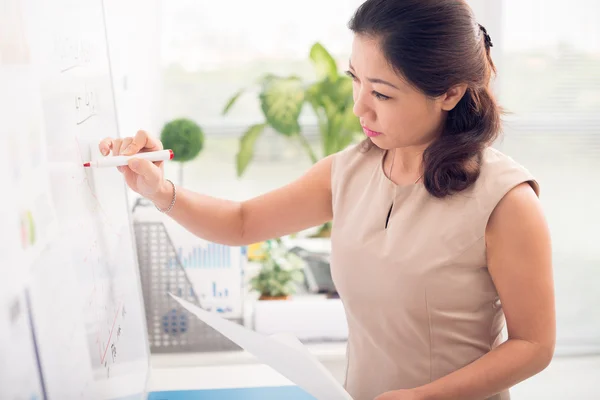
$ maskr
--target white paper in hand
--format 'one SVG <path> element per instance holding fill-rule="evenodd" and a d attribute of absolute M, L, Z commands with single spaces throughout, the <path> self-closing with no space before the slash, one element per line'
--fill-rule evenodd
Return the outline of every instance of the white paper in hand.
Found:
<path fill-rule="evenodd" d="M 277 335 L 273 337 L 264 335 L 246 328 L 200 308 L 176 296 L 170 294 L 175 300 L 201 320 L 256 357 L 262 362 L 268 365 L 313 396 L 319 400 L 352 400 L 352 398 L 316 358 L 296 339 L 287 335 Z"/>
<path fill-rule="evenodd" d="M 312 360 L 316 369 L 317 369 L 319 373 L 323 374 L 323 377 L 329 380 L 332 385 L 337 386 L 343 389 L 336 379 L 323 364 L 318 361 L 317 357 L 308 350 L 293 334 L 287 333 L 278 333 L 270 335 L 270 337 L 279 341 L 290 347 L 302 352 L 305 356 Z M 348 396 L 350 398 L 348 393 L 344 391 Z"/>

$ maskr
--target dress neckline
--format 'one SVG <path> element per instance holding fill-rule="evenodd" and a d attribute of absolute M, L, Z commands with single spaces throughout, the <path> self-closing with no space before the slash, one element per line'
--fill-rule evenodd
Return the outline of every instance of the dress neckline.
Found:
<path fill-rule="evenodd" d="M 381 149 L 381 156 L 378 165 L 378 174 L 383 177 L 384 180 L 392 187 L 396 190 L 402 189 L 409 188 L 423 187 L 422 177 L 418 178 L 415 182 L 411 183 L 398 184 L 392 181 L 385 172 L 384 163 L 386 157 L 390 150 Z"/>

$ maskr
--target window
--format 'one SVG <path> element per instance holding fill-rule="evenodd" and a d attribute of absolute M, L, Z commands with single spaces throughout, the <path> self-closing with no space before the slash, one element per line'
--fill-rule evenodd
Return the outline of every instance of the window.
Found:
<path fill-rule="evenodd" d="M 600 2 L 591 0 L 557 1 L 529 0 L 504 0 L 502 18 L 502 51 L 500 88 L 503 104 L 513 113 L 517 121 L 546 130 L 553 129 L 597 130 L 600 125 Z"/>
<path fill-rule="evenodd" d="M 276 0 L 258 0 L 250 2 L 200 2 L 192 0 L 176 0 L 163 3 L 162 51 L 164 96 L 167 118 L 173 118 L 183 113 L 197 118 L 198 122 L 210 127 L 210 132 L 222 134 L 230 133 L 253 123 L 262 121 L 256 96 L 249 94 L 241 99 L 227 116 L 220 115 L 228 99 L 241 88 L 247 87 L 265 73 L 297 74 L 309 80 L 313 75 L 313 70 L 308 58 L 311 45 L 319 40 L 339 60 L 341 69 L 346 67 L 352 36 L 346 25 L 355 9 L 363 1 L 357 0 L 335 1 L 309 0 L 301 2 L 288 2 Z M 312 122 L 310 113 L 306 113 L 305 120 Z"/>
<path fill-rule="evenodd" d="M 499 69 L 498 89 L 500 101 L 510 114 L 506 116 L 505 133 L 498 147 L 524 165 L 537 177 L 541 186 L 541 200 L 546 212 L 553 239 L 555 279 L 557 299 L 558 336 L 557 353 L 576 353 L 600 350 L 600 314 L 597 309 L 600 302 L 600 252 L 598 244 L 600 220 L 598 201 L 600 194 L 600 80 L 600 2 L 593 0 L 551 1 L 535 0 L 502 0 L 501 31 L 498 50 L 494 47 L 494 57 L 498 59 Z"/>
<path fill-rule="evenodd" d="M 310 47 L 317 41 L 323 44 L 338 61 L 340 68 L 346 68 L 352 36 L 346 25 L 361 0 L 352 0 L 287 2 L 278 0 L 266 0 L 226 2 L 186 0 L 163 1 L 161 54 L 162 64 L 162 108 L 165 120 L 184 116 L 192 118 L 201 125 L 207 136 L 205 149 L 198 158 L 185 167 L 186 186 L 209 194 L 239 199 L 253 196 L 285 184 L 302 174 L 311 164 L 299 144 L 267 130 L 255 147 L 255 157 L 241 180 L 236 177 L 235 162 L 239 138 L 249 125 L 263 121 L 256 94 L 250 92 L 241 97 L 229 114 L 222 117 L 222 111 L 228 99 L 240 89 L 249 86 L 267 72 L 284 75 L 295 74 L 310 80 L 314 73 L 309 58 Z M 309 108 L 305 107 L 302 117 L 304 131 L 316 139 L 316 120 Z M 175 168 L 170 176 L 178 176 Z"/>

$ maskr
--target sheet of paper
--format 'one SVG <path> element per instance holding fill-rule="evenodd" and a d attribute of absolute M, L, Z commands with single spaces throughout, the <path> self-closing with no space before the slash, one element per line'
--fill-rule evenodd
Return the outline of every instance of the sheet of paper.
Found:
<path fill-rule="evenodd" d="M 294 348 L 302 352 L 307 357 L 313 360 L 316 368 L 326 377 L 330 379 L 332 384 L 340 386 L 336 379 L 322 363 L 320 363 L 316 356 L 307 349 L 297 337 L 290 333 L 277 333 L 269 336 L 272 338 L 278 340 L 283 343 L 290 347 Z"/>
<path fill-rule="evenodd" d="M 287 335 L 281 335 L 267 336 L 251 330 L 198 307 L 176 296 L 169 294 L 181 305 L 204 322 L 244 349 L 252 354 L 262 362 L 268 365 L 313 396 L 318 400 L 352 400 L 352 398 L 316 358 L 296 339 Z"/>

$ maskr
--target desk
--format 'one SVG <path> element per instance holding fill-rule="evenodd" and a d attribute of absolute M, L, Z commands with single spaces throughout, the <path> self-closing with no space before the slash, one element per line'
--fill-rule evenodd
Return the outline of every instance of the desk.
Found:
<path fill-rule="evenodd" d="M 296 386 L 283 386 L 279 387 L 242 388 L 226 389 L 187 390 L 177 391 L 171 391 L 153 392 L 149 394 L 148 400 L 236 400 L 240 399 L 249 400 L 279 400 L 283 399 L 290 400 L 315 400 L 315 398 Z"/>
<path fill-rule="evenodd" d="M 314 398 L 299 389 L 291 382 L 269 367 L 259 363 L 243 352 L 231 352 L 224 354 L 202 354 L 152 355 L 154 366 L 150 371 L 151 378 L 149 384 L 149 400 L 235 400 L 239 399 L 256 400 L 314 400 Z M 548 400 L 578 399 L 585 400 L 598 399 L 597 381 L 600 374 L 600 355 L 581 357 L 555 357 L 550 366 L 541 373 L 511 389 L 511 397 L 515 400 L 543 399 Z M 337 349 L 331 345 L 312 346 L 317 356 L 336 377 L 343 379 L 345 372 L 345 366 L 342 345 Z"/>
<path fill-rule="evenodd" d="M 248 353 L 242 352 L 167 354 L 153 356 L 148 389 L 149 395 L 148 400 L 234 400 L 238 399 L 251 400 L 315 400 L 315 398 L 296 386 L 289 380 L 270 367 L 260 363 Z M 341 380 L 345 375 L 345 344 L 335 344 L 309 345 L 311 350 L 325 366 Z"/>

